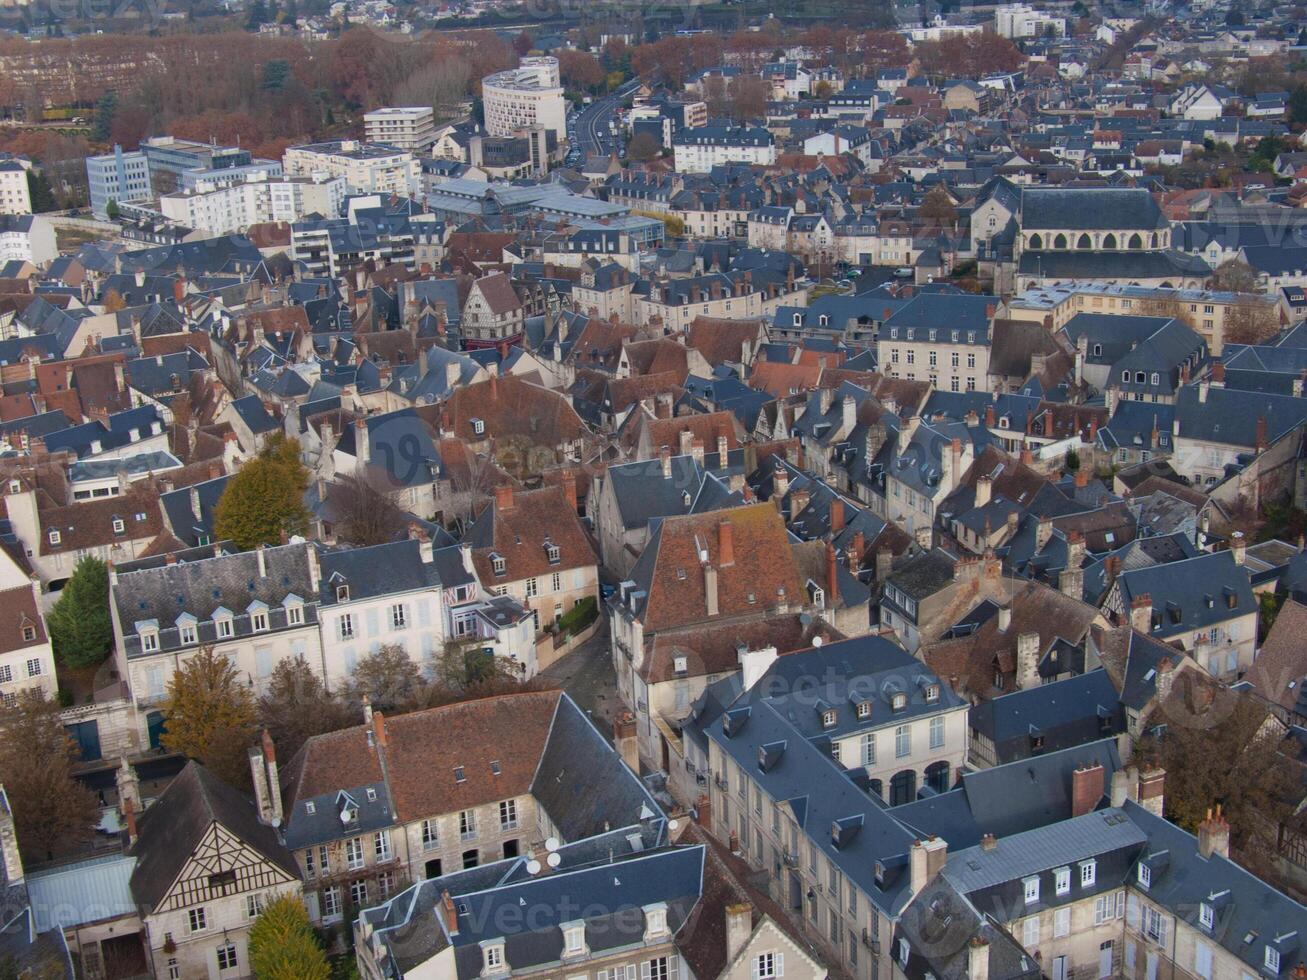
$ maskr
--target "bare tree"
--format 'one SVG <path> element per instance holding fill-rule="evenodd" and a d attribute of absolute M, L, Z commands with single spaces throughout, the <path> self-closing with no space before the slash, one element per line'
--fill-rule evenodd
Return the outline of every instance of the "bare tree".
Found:
<path fill-rule="evenodd" d="M 370 469 L 362 476 L 344 476 L 332 486 L 331 500 L 337 521 L 336 528 L 339 539 L 357 546 L 367 546 L 393 541 L 401 535 L 405 527 L 405 516 L 396 501 L 396 492 L 389 486 L 385 476 Z"/>
<path fill-rule="evenodd" d="M 1221 263 L 1214 271 L 1208 282 L 1209 289 L 1236 292 L 1256 292 L 1258 285 L 1258 275 L 1254 269 L 1242 260 L 1235 258 Z"/>

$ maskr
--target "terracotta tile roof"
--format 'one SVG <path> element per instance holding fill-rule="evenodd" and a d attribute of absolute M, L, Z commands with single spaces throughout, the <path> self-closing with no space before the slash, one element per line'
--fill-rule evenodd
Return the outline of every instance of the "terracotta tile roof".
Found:
<path fill-rule="evenodd" d="M 529 793 L 562 692 L 557 691 L 515 694 L 461 703 L 386 719 L 384 749 L 397 816 L 404 821 L 471 808 Z M 455 769 L 462 767 L 463 782 L 457 781 Z M 491 763 L 499 763 L 500 774 L 494 774 Z"/>
<path fill-rule="evenodd" d="M 359 726 L 310 737 L 280 773 L 284 805 L 288 812 L 297 801 L 336 791 L 384 781 L 380 760 L 375 748 L 368 736 L 368 726 Z"/>
<path fill-rule="evenodd" d="M 586 323 L 573 343 L 569 358 L 577 367 L 602 369 L 610 372 L 615 370 L 621 355 L 623 344 L 637 334 L 637 328 L 628 324 L 614 323 L 592 316 Z"/>
<path fill-rule="evenodd" d="M 31 586 L 21 586 L 0 591 L 0 653 L 8 653 L 45 643 L 47 637 L 43 619 Z M 34 631 L 31 639 L 25 639 L 23 634 L 24 628 L 30 628 Z"/>
<path fill-rule="evenodd" d="M 494 502 L 482 510 L 467 538 L 479 578 L 487 587 L 566 570 L 596 566 L 597 559 L 594 549 L 563 486 L 550 486 L 522 493 L 504 484 L 496 489 Z M 545 542 L 558 547 L 558 562 L 550 564 Z M 504 573 L 495 574 L 491 554 L 504 558 Z"/>
<path fill-rule="evenodd" d="M 707 621 L 706 576 L 701 555 L 706 554 L 706 564 L 716 568 L 719 617 L 759 616 L 784 604 L 792 606 L 806 602 L 806 594 L 791 549 L 783 520 L 776 508 L 767 502 L 716 512 L 667 518 L 661 524 L 655 540 L 649 547 L 653 553 L 643 620 L 646 634 Z M 723 564 L 721 527 L 725 522 L 730 524 L 732 560 Z"/>
<path fill-rule="evenodd" d="M 823 370 L 816 366 L 787 364 L 783 363 L 761 361 L 754 364 L 748 383 L 753 388 L 766 392 L 776 398 L 783 398 L 796 394 L 818 388 Z"/>
<path fill-rule="evenodd" d="M 681 432 L 689 432 L 692 440 L 702 440 L 706 452 L 715 452 L 718 438 L 724 434 L 728 441 L 728 449 L 738 448 L 740 444 L 737 434 L 738 421 L 732 412 L 725 410 L 716 412 L 672 417 L 668 419 L 644 418 L 643 423 L 649 437 L 649 444 L 656 449 L 666 446 L 675 454 L 680 454 Z"/>
<path fill-rule="evenodd" d="M 472 443 L 482 442 L 487 438 L 499 440 L 523 436 L 536 446 L 558 447 L 586 437 L 589 431 L 566 397 L 554 391 L 511 376 L 476 383 L 457 389 L 446 404 L 444 431 Z M 477 434 L 472 419 L 480 419 L 484 424 L 485 433 Z"/>
<path fill-rule="evenodd" d="M 165 530 L 157 491 L 144 483 L 138 483 L 124 496 L 78 502 L 45 508 L 40 510 L 41 534 L 39 553 L 43 555 L 72 553 L 92 548 L 115 547 L 129 541 L 151 540 Z M 124 522 L 123 533 L 115 533 L 112 523 L 116 517 Z M 59 544 L 51 544 L 50 530 L 59 531 Z"/>
<path fill-rule="evenodd" d="M 746 359 L 743 354 L 743 344 L 749 344 L 749 360 L 756 352 L 761 330 L 759 320 L 732 320 L 698 316 L 690 324 L 686 338 L 686 346 L 696 348 L 710 364 L 715 366 L 728 362 L 738 363 Z"/>
<path fill-rule="evenodd" d="M 738 649 L 742 645 L 753 651 L 773 645 L 780 656 L 812 647 L 814 636 L 820 636 L 826 643 L 845 638 L 822 620 L 796 614 L 784 614 L 756 620 L 703 624 L 680 630 L 664 630 L 657 633 L 640 667 L 640 676 L 649 684 L 674 680 L 680 677 L 709 677 L 735 672 L 739 668 Z M 677 673 L 676 659 L 686 657 L 686 671 Z"/>
<path fill-rule="evenodd" d="M 610 404 L 605 407 L 613 413 L 620 413 L 636 403 L 663 393 L 670 393 L 679 398 L 683 391 L 681 384 L 683 378 L 675 372 L 663 372 L 658 374 L 641 375 L 624 379 L 611 380 L 607 385 Z"/>
<path fill-rule="evenodd" d="M 627 360 L 633 374 L 649 374 L 675 371 L 683 382 L 689 372 L 688 352 L 684 346 L 669 338 L 658 338 L 651 340 L 628 342 L 624 348 Z"/>
<path fill-rule="evenodd" d="M 481 293 L 493 313 L 502 314 L 519 310 L 522 304 L 510 278 L 502 273 L 495 273 L 476 280 L 474 285 Z"/>

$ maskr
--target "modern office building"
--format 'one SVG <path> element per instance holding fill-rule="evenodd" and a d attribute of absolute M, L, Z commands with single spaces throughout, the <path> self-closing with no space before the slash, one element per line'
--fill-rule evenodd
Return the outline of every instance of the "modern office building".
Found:
<path fill-rule="evenodd" d="M 284 175 L 292 177 L 344 176 L 350 193 L 408 195 L 421 189 L 421 167 L 411 152 L 382 144 L 353 140 L 338 140 L 287 148 L 283 158 Z"/>
<path fill-rule="evenodd" d="M 0 214 L 31 214 L 31 200 L 26 167 L 16 159 L 0 159 Z"/>
<path fill-rule="evenodd" d="M 223 146 L 167 136 L 149 138 L 141 144 L 141 151 L 148 161 L 151 179 L 156 182 L 164 180 L 168 185 L 155 188 L 160 192 L 170 192 L 180 186 L 182 173 L 192 170 L 210 170 L 244 166 L 250 164 L 252 159 L 249 151 L 236 146 Z"/>
<path fill-rule="evenodd" d="M 523 59 L 517 68 L 495 73 L 482 80 L 482 91 L 486 130 L 490 136 L 511 136 L 524 129 L 539 126 L 554 133 L 561 140 L 566 136 L 566 102 L 560 80 L 557 58 L 543 56 Z"/>
<path fill-rule="evenodd" d="M 434 115 L 431 107 L 382 107 L 365 114 L 364 118 L 366 139 L 370 142 L 384 144 L 417 153 L 422 153 L 429 149 L 435 139 Z"/>
<path fill-rule="evenodd" d="M 149 161 L 142 151 L 126 152 L 116 143 L 112 152 L 87 158 L 87 174 L 91 209 L 96 216 L 102 218 L 107 216 L 110 202 L 116 204 L 147 199 L 151 193 Z"/>

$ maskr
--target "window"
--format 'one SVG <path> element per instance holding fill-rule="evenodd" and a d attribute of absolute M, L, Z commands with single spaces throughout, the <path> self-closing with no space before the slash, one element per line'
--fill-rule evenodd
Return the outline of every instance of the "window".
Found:
<path fill-rule="evenodd" d="M 1055 895 L 1062 896 L 1070 893 L 1070 870 L 1067 866 L 1055 870 Z"/>
<path fill-rule="evenodd" d="M 783 976 L 781 965 L 783 953 L 759 953 L 753 960 L 753 980 L 769 980 L 773 977 Z"/>
<path fill-rule="evenodd" d="M 823 726 L 827 728 L 834 727 L 837 722 L 837 713 L 833 710 L 828 710 L 823 713 L 822 720 Z"/>
<path fill-rule="evenodd" d="M 348 584 L 338 584 L 336 587 L 336 600 L 339 602 L 345 602 L 349 601 L 350 595 L 350 590 Z"/>
<path fill-rule="evenodd" d="M 501 825 L 501 829 L 506 830 L 514 829 L 518 826 L 516 800 L 500 801 L 499 808 L 499 812 Z"/>
<path fill-rule="evenodd" d="M 1023 879 L 1024 893 L 1024 899 L 1026 904 L 1033 904 L 1039 900 L 1040 890 L 1040 882 L 1038 876 L 1032 876 Z"/>
<path fill-rule="evenodd" d="M 217 962 L 219 970 L 223 971 L 235 969 L 238 965 L 236 945 L 227 945 L 217 949 Z"/>
<path fill-rule="evenodd" d="M 464 870 L 475 868 L 479 865 L 479 851 L 475 848 L 463 851 L 462 860 Z"/>
<path fill-rule="evenodd" d="M 180 967 L 177 959 L 175 957 L 168 960 L 168 980 L 180 980 L 181 976 Z"/>
<path fill-rule="evenodd" d="M 13 678 L 12 669 L 10 665 L 0 665 L 0 683 L 7 683 L 12 682 Z"/>
<path fill-rule="evenodd" d="M 367 885 L 367 880 L 359 880 L 350 883 L 350 895 L 352 904 L 356 907 L 361 907 L 366 905 L 368 900 Z"/>
<path fill-rule="evenodd" d="M 122 534 L 125 530 L 125 523 L 121 518 L 115 517 L 112 521 L 112 529 L 114 534 Z"/>
<path fill-rule="evenodd" d="M 204 907 L 191 908 L 188 912 L 188 922 L 189 930 L 191 933 L 202 931 L 207 927 L 207 915 Z"/>
<path fill-rule="evenodd" d="M 1024 920 L 1023 929 L 1023 935 L 1022 944 L 1028 949 L 1037 946 L 1040 940 L 1040 921 L 1038 916 L 1033 916 Z"/>
<path fill-rule="evenodd" d="M 197 639 L 196 629 L 195 625 L 191 623 L 180 625 L 179 632 L 180 642 L 184 645 L 194 644 Z"/>
<path fill-rule="evenodd" d="M 390 896 L 394 890 L 396 879 L 394 872 L 384 872 L 378 876 L 377 881 L 380 898 L 384 899 Z"/>
<path fill-rule="evenodd" d="M 1264 964 L 1266 969 L 1276 976 L 1280 973 L 1280 952 L 1269 945 L 1265 947 L 1264 960 Z"/>
<path fill-rule="evenodd" d="M 895 731 L 895 752 L 896 758 L 903 758 L 911 755 L 911 730 L 909 725 L 899 725 Z"/>
<path fill-rule="evenodd" d="M 1125 896 L 1124 890 L 1117 893 L 1099 896 L 1095 902 L 1094 925 L 1101 925 L 1112 919 L 1121 917 L 1123 911 Z"/>
<path fill-rule="evenodd" d="M 585 933 L 583 925 L 564 927 L 565 949 L 565 955 L 577 955 L 585 952 Z"/>
<path fill-rule="evenodd" d="M 215 618 L 215 627 L 216 633 L 219 638 L 231 638 L 233 634 L 233 623 L 230 617 Z"/>
<path fill-rule="evenodd" d="M 1095 883 L 1096 879 L 1096 862 L 1093 860 L 1088 860 L 1080 863 L 1080 884 L 1082 888 L 1092 887 Z"/>
<path fill-rule="evenodd" d="M 251 621 L 251 629 L 256 632 L 266 631 L 268 628 L 268 616 L 266 611 L 257 611 L 252 614 Z"/>
<path fill-rule="evenodd" d="M 497 971 L 503 968 L 504 960 L 503 954 L 504 950 L 503 946 L 498 944 L 486 945 L 483 950 L 484 956 L 484 964 L 487 972 Z"/>
<path fill-rule="evenodd" d="M 491 555 L 492 569 L 495 575 L 503 575 L 506 570 L 506 560 L 501 556 Z"/>
<path fill-rule="evenodd" d="M 641 964 L 641 980 L 668 980 L 670 973 L 670 957 L 663 956 L 651 959 Z"/>
<path fill-rule="evenodd" d="M 562 578 L 561 573 L 553 573 L 551 582 L 552 590 L 555 593 L 562 591 Z"/>
<path fill-rule="evenodd" d="M 323 891 L 323 912 L 324 918 L 332 918 L 340 915 L 341 895 L 341 891 L 338 886 L 334 886 Z"/>
<path fill-rule="evenodd" d="M 396 630 L 401 630 L 405 629 L 407 625 L 406 612 L 406 607 L 403 603 L 390 606 L 390 616 L 392 628 Z"/>
<path fill-rule="evenodd" d="M 1213 907 L 1205 902 L 1200 903 L 1200 923 L 1204 928 L 1209 930 L 1213 928 L 1214 922 L 1214 911 Z"/>
<path fill-rule="evenodd" d="M 51 529 L 48 533 L 48 539 L 51 546 L 58 546 L 61 541 L 61 536 L 59 530 Z"/>
<path fill-rule="evenodd" d="M 861 738 L 861 758 L 863 766 L 873 766 L 876 762 L 876 742 L 874 733 L 866 733 Z"/>
<path fill-rule="evenodd" d="M 1071 909 L 1069 906 L 1056 909 L 1054 916 L 1054 938 L 1061 938 L 1069 935 L 1071 924 Z"/>
<path fill-rule="evenodd" d="M 361 869 L 364 865 L 364 855 L 362 842 L 361 838 L 356 837 L 347 840 L 345 849 L 347 866 L 347 870 L 356 870 Z"/>
<path fill-rule="evenodd" d="M 537 579 L 533 577 L 527 579 L 525 585 L 525 597 L 528 599 L 538 596 L 538 588 Z"/>
<path fill-rule="evenodd" d="M 561 556 L 559 547 L 553 543 L 546 545 L 547 561 L 551 564 L 559 564 Z"/>
<path fill-rule="evenodd" d="M 929 743 L 932 750 L 943 748 L 945 742 L 944 723 L 944 718 L 940 716 L 931 719 L 929 729 Z"/>
<path fill-rule="evenodd" d="M 1161 912 L 1150 906 L 1144 906 L 1142 910 L 1143 914 L 1143 923 L 1142 932 L 1150 940 L 1160 945 L 1165 946 L 1167 942 L 1168 922 Z"/>
<path fill-rule="evenodd" d="M 1137 880 L 1140 886 L 1146 890 L 1151 886 L 1151 869 L 1145 864 L 1140 863 L 1137 867 Z"/>
<path fill-rule="evenodd" d="M 465 840 L 476 838 L 476 828 L 475 815 L 474 811 L 468 810 L 460 811 L 459 817 L 460 833 L 461 838 Z"/>
<path fill-rule="evenodd" d="M 424 820 L 422 823 L 422 845 L 424 852 L 435 849 L 439 847 L 438 826 L 436 820 Z"/>
<path fill-rule="evenodd" d="M 377 862 L 388 861 L 392 857 L 389 832 L 383 829 L 374 835 L 374 855 Z"/>

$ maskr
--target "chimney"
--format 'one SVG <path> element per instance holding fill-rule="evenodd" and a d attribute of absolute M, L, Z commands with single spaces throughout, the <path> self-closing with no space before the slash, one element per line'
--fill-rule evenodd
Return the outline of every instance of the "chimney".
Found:
<path fill-rule="evenodd" d="M 885 582 L 892 570 L 893 552 L 888 546 L 882 546 L 877 550 L 875 562 L 875 576 L 877 584 Z"/>
<path fill-rule="evenodd" d="M 998 850 L 998 838 L 991 834 L 985 834 L 980 840 L 980 849 L 983 851 L 994 851 Z"/>
<path fill-rule="evenodd" d="M 704 827 L 711 828 L 711 800 L 707 792 L 699 795 L 695 802 L 694 809 L 694 816 L 695 822 Z"/>
<path fill-rule="evenodd" d="M 691 440 L 690 449 L 690 453 L 697 464 L 702 465 L 704 460 L 704 443 L 702 439 L 695 438 Z"/>
<path fill-rule="evenodd" d="M 1229 859 L 1230 828 L 1222 815 L 1219 803 L 1214 810 L 1209 809 L 1205 818 L 1198 827 L 1198 845 L 1199 855 L 1205 859 L 1209 859 L 1215 855 Z"/>
<path fill-rule="evenodd" d="M 851 573 L 857 576 L 861 567 L 862 561 L 866 548 L 865 536 L 862 531 L 858 531 L 854 534 L 852 542 L 847 555 Z"/>
<path fill-rule="evenodd" d="M 1267 423 L 1265 415 L 1259 415 L 1256 423 L 1255 446 L 1255 451 L 1258 453 L 1264 452 L 1268 445 L 1267 436 Z"/>
<path fill-rule="evenodd" d="M 734 562 L 733 537 L 733 525 L 729 519 L 723 519 L 718 526 L 718 563 L 720 567 L 732 566 Z"/>
<path fill-rule="evenodd" d="M 1071 795 L 1072 817 L 1081 816 L 1093 811 L 1104 793 L 1104 769 L 1100 762 L 1090 766 L 1078 767 L 1072 774 L 1072 791 Z"/>
<path fill-rule="evenodd" d="M 729 463 L 729 439 L 724 431 L 717 438 L 717 452 L 719 460 L 718 465 L 723 468 L 727 467 Z"/>
<path fill-rule="evenodd" d="M 994 406 L 992 402 L 991 402 L 986 405 L 985 418 L 985 424 L 987 428 L 992 428 L 996 427 L 996 416 Z"/>
<path fill-rule="evenodd" d="M 778 465 L 773 474 L 773 495 L 779 504 L 780 500 L 788 493 L 789 487 L 789 473 L 787 468 L 782 465 Z"/>
<path fill-rule="evenodd" d="M 725 910 L 726 922 L 726 962 L 731 964 L 743 949 L 752 933 L 752 918 L 753 906 L 747 903 L 728 905 Z"/>
<path fill-rule="evenodd" d="M 578 507 L 577 485 L 575 474 L 571 473 L 564 473 L 562 481 L 563 494 L 573 513 L 577 513 Z"/>
<path fill-rule="evenodd" d="M 1150 633 L 1152 624 L 1152 610 L 1151 595 L 1146 593 L 1132 599 L 1131 603 L 1130 620 L 1133 629 L 1146 634 Z"/>
<path fill-rule="evenodd" d="M 384 749 L 387 744 L 387 738 L 386 721 L 384 713 L 378 710 L 373 712 L 373 729 L 376 745 Z"/>
<path fill-rule="evenodd" d="M 261 543 L 255 547 L 259 578 L 267 578 L 267 569 L 265 551 L 265 546 Z"/>
<path fill-rule="evenodd" d="M 615 748 L 625 764 L 638 776 L 640 772 L 639 752 L 638 745 L 636 719 L 633 713 L 628 710 L 623 710 L 614 721 L 614 738 Z"/>
<path fill-rule="evenodd" d="M 835 608 L 839 593 L 837 571 L 837 558 L 834 546 L 828 542 L 826 546 L 826 595 L 825 599 L 827 608 Z"/>
<path fill-rule="evenodd" d="M 837 535 L 843 530 L 845 521 L 845 506 L 842 498 L 836 497 L 831 500 L 829 518 L 830 528 L 832 535 Z"/>
<path fill-rule="evenodd" d="M 846 395 L 841 402 L 841 431 L 843 436 L 847 437 L 853 430 L 856 424 L 857 404 L 852 396 Z"/>
<path fill-rule="evenodd" d="M 1082 490 L 1087 488 L 1089 480 L 1089 474 L 1087 469 L 1083 466 L 1076 471 L 1074 482 L 1075 487 Z"/>
<path fill-rule="evenodd" d="M 1163 813 L 1166 770 L 1158 768 L 1153 768 L 1139 774 L 1138 780 L 1137 803 L 1161 819 Z"/>
<path fill-rule="evenodd" d="M 1032 631 L 1021 633 L 1017 638 L 1016 679 L 1019 689 L 1029 689 L 1040 685 L 1038 666 L 1041 651 L 1040 647 L 1041 641 L 1039 632 Z"/>
<path fill-rule="evenodd" d="M 129 847 L 136 842 L 138 835 L 135 806 L 132 800 L 126 800 L 123 805 L 123 815 L 127 831 L 127 838 Z M 8 867 L 10 847 L 9 848 L 9 839 L 14 838 L 13 850 L 15 859 L 18 859 L 16 838 L 12 832 L 12 817 L 6 817 L 6 824 L 0 824 L 0 846 L 4 848 L 6 866 Z M 21 863 L 17 866 L 21 869 Z M 7 807 L 7 798 L 5 802 Z"/>
<path fill-rule="evenodd" d="M 670 447 L 664 446 L 659 449 L 659 456 L 662 478 L 667 479 L 671 478 L 671 452 Z"/>
<path fill-rule="evenodd" d="M 689 455 L 691 451 L 693 438 L 693 432 L 687 428 L 678 432 L 679 440 L 679 455 Z"/>
<path fill-rule="evenodd" d="M 982 476 L 977 481 L 975 487 L 975 508 L 982 508 L 987 506 L 991 499 L 992 491 L 992 479 L 988 476 Z"/>
<path fill-rule="evenodd" d="M 944 865 L 947 854 L 947 842 L 939 837 L 931 837 L 923 841 L 918 839 L 912 843 L 910 851 L 910 894 L 914 897 L 932 882 Z"/>
<path fill-rule="evenodd" d="M 1161 705 L 1168 700 L 1172 689 L 1176 674 L 1176 665 L 1170 657 L 1166 656 L 1161 659 L 1156 667 L 1155 688 L 1155 700 L 1157 704 Z"/>
<path fill-rule="evenodd" d="M 989 980 L 989 945 L 981 936 L 977 935 L 970 940 L 968 951 L 967 974 L 966 980 Z"/>
<path fill-rule="evenodd" d="M 1028 466 L 1032 466 L 1034 461 L 1033 453 L 1029 447 L 1026 445 L 1021 449 L 1020 456 L 1020 461 L 1022 465 Z"/>
<path fill-rule="evenodd" d="M 1130 772 L 1123 767 L 1114 771 L 1111 778 L 1110 805 L 1114 808 L 1121 808 L 1127 800 L 1131 798 Z"/>
<path fill-rule="evenodd" d="M 1242 532 L 1236 530 L 1231 536 L 1229 547 L 1235 564 L 1241 566 L 1245 564 L 1246 550 L 1246 540 Z"/>
<path fill-rule="evenodd" d="M 268 786 L 269 823 L 274 826 L 279 826 L 283 818 L 283 808 L 280 790 L 278 764 L 276 758 L 274 743 L 269 731 L 265 728 L 262 735 L 262 755 Z"/>
<path fill-rule="evenodd" d="M 365 692 L 362 696 L 362 707 L 364 724 L 370 726 L 373 718 L 373 710 L 371 704 L 369 695 Z"/>
<path fill-rule="evenodd" d="M 1068 535 L 1067 564 L 1059 575 L 1059 591 L 1074 599 L 1083 599 L 1083 571 L 1082 567 L 1085 551 L 1084 536 L 1078 531 L 1073 531 Z"/>
<path fill-rule="evenodd" d="M 717 569 L 709 564 L 704 564 L 706 611 L 708 616 L 717 616 L 719 611 L 718 594 Z"/>
<path fill-rule="evenodd" d="M 1051 538 L 1053 529 L 1052 519 L 1049 517 L 1041 517 L 1037 524 L 1035 544 L 1036 544 L 1036 550 L 1042 550 L 1047 544 Z"/>
<path fill-rule="evenodd" d="M 451 936 L 456 936 L 459 932 L 456 907 L 448 890 L 443 890 L 441 896 L 441 908 L 447 933 Z"/>
<path fill-rule="evenodd" d="M 495 506 L 497 511 L 508 511 L 513 509 L 514 505 L 514 492 L 511 484 L 500 484 L 495 487 Z"/>
<path fill-rule="evenodd" d="M 998 610 L 997 617 L 997 628 L 999 633 L 1005 634 L 1011 626 L 1011 609 L 1010 605 L 1004 605 Z"/>
<path fill-rule="evenodd" d="M 1121 559 L 1118 555 L 1109 555 L 1104 562 L 1105 576 L 1106 582 L 1109 587 L 1114 583 L 1120 571 Z"/>
<path fill-rule="evenodd" d="M 1225 371 L 1224 362 L 1218 359 L 1213 361 L 1210 374 L 1212 386 L 1219 387 L 1224 387 Z"/>
<path fill-rule="evenodd" d="M 134 768 L 124 755 L 115 774 L 115 780 L 120 806 L 125 805 L 128 800 L 132 801 L 136 809 L 141 809 L 141 799 L 139 787 L 139 778 Z"/>
<path fill-rule="evenodd" d="M 369 435 L 366 420 L 359 419 L 355 421 L 355 441 L 356 445 L 355 456 L 358 465 L 366 464 L 370 458 Z"/>

